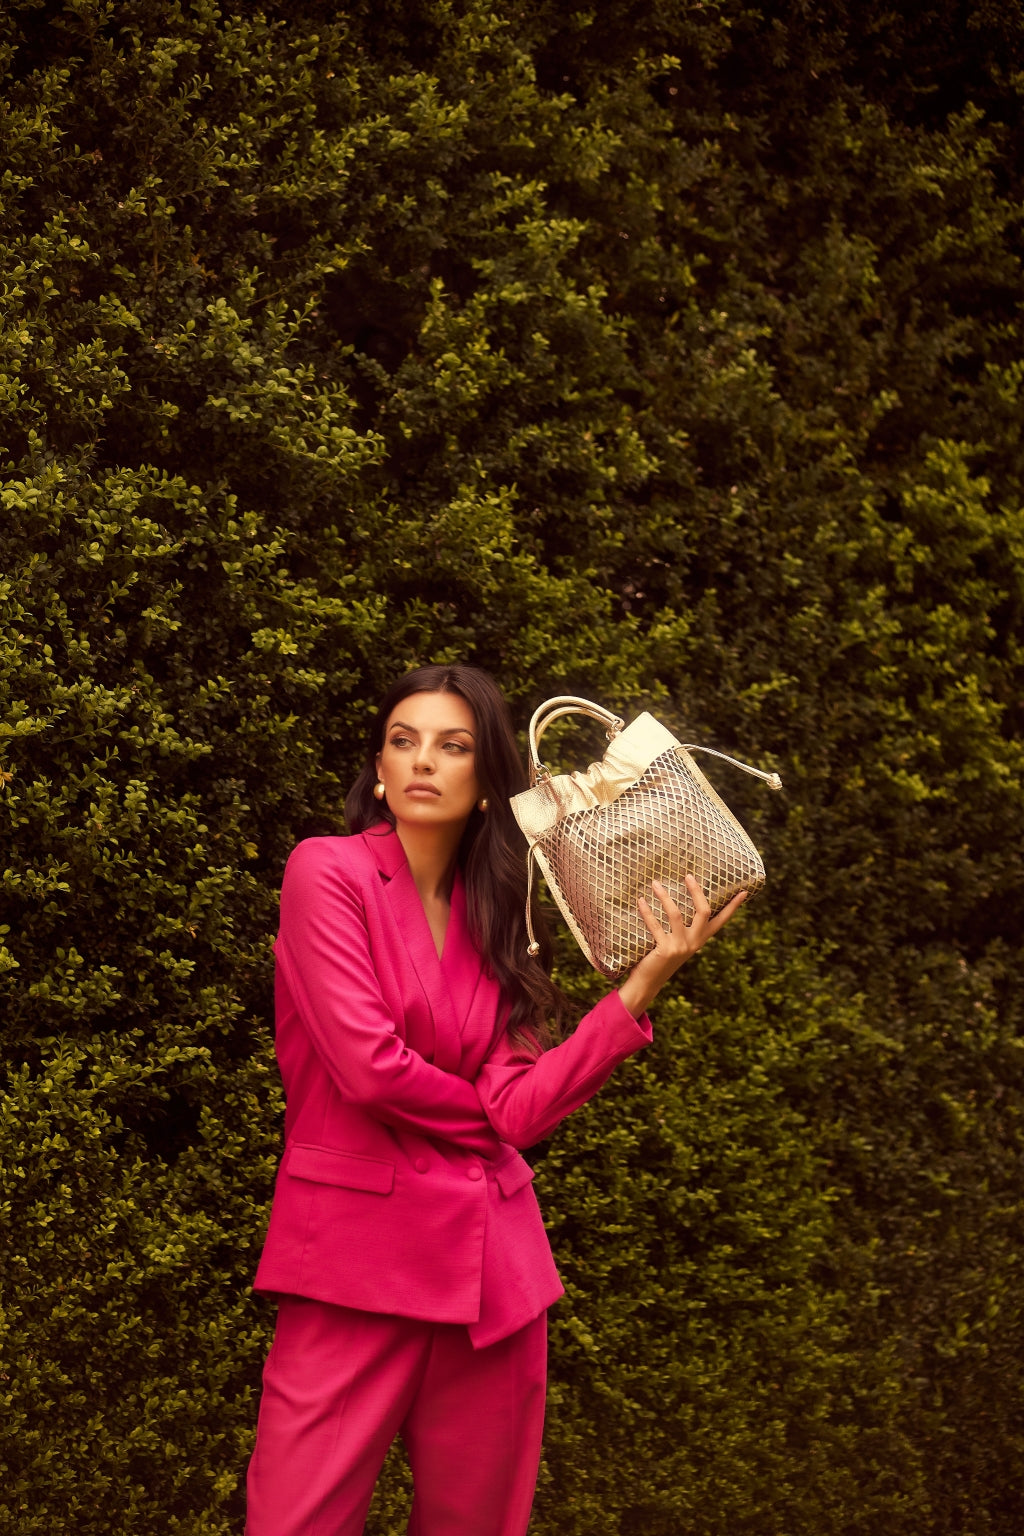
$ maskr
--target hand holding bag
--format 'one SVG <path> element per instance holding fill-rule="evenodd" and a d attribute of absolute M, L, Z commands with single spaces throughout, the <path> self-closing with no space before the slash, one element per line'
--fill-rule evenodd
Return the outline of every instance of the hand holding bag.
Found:
<path fill-rule="evenodd" d="M 747 834 L 689 755 L 703 750 L 765 780 L 774 789 L 781 789 L 780 776 L 750 767 L 711 749 L 680 744 L 667 728 L 645 711 L 626 728 L 622 719 L 591 702 L 571 695 L 546 700 L 534 714 L 529 731 L 531 788 L 511 798 L 512 810 L 529 843 L 527 917 L 531 953 L 537 953 L 530 915 L 534 859 L 573 934 L 591 964 L 609 979 L 623 974 L 654 946 L 637 908 L 637 897 L 644 894 L 659 917 L 664 914 L 650 887 L 655 878 L 664 884 L 689 923 L 694 907 L 683 878 L 691 872 L 706 893 L 713 915 L 740 891 L 757 892 L 765 882 L 764 864 Z M 580 713 L 605 724 L 610 744 L 602 760 L 581 773 L 553 775 L 539 758 L 539 741 L 554 719 Z"/>

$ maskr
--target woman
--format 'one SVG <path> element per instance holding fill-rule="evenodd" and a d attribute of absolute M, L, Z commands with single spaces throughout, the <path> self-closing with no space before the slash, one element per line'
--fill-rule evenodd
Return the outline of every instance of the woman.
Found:
<path fill-rule="evenodd" d="M 257 1441 L 250 1468 L 247 1536 L 359 1536 L 386 1450 L 400 1432 L 409 1454 L 415 1488 L 410 1530 L 420 1536 L 524 1536 L 539 1463 L 545 1391 L 546 1310 L 562 1292 L 521 1149 L 541 1140 L 652 1036 L 645 1010 L 665 983 L 738 908 L 740 895 L 714 919 L 696 881 L 689 882 L 696 914 L 688 927 L 663 887 L 654 885 L 670 926 L 664 929 L 645 900 L 639 908 L 655 942 L 652 951 L 559 1044 L 544 1050 L 568 1006 L 548 975 L 551 947 L 544 941 L 540 962 L 526 954 L 524 845 L 508 803 L 524 779 L 506 704 L 488 674 L 467 666 L 428 666 L 399 679 L 382 701 L 365 766 L 345 805 L 351 836 L 308 839 L 294 850 L 285 872 L 276 955 L 277 1050 L 287 1101 L 284 1154 L 256 1288 L 279 1296 L 277 1329 L 265 1372 Z"/>

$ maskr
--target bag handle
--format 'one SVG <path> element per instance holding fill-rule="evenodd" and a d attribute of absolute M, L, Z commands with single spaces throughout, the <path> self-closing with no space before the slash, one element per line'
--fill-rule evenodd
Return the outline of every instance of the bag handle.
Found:
<path fill-rule="evenodd" d="M 625 723 L 623 719 L 589 700 L 576 696 L 557 696 L 547 700 L 537 708 L 530 721 L 529 736 L 531 783 L 542 782 L 550 777 L 550 771 L 541 761 L 539 755 L 539 744 L 544 733 L 556 719 L 572 714 L 582 714 L 606 726 L 607 738 L 611 740 L 622 731 Z"/>
<path fill-rule="evenodd" d="M 580 714 L 606 725 L 607 739 L 611 740 L 624 729 L 624 720 L 601 706 L 578 696 L 554 696 L 538 706 L 531 719 L 529 727 L 530 775 L 531 786 L 551 779 L 550 769 L 539 758 L 539 746 L 542 736 L 556 719 L 572 714 Z M 535 868 L 535 852 L 531 844 L 526 855 L 527 869 L 526 924 L 528 936 L 528 954 L 534 957 L 539 953 L 540 946 L 536 940 L 532 920 L 532 899 Z"/>

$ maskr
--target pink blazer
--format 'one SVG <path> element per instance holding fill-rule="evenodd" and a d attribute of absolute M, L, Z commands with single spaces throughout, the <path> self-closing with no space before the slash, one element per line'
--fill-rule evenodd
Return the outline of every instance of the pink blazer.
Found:
<path fill-rule="evenodd" d="M 467 1326 L 480 1347 L 522 1327 L 562 1293 L 532 1185 L 532 1170 L 517 1150 L 539 1141 L 604 1083 L 617 1063 L 651 1041 L 650 1023 L 634 1020 L 613 991 L 582 1019 L 571 1038 L 536 1059 L 516 1050 L 503 1031 L 501 997 L 470 939 L 461 878 L 456 881 L 443 956 L 439 958 L 398 837 L 384 822 L 359 836 L 311 838 L 296 847 L 285 870 L 276 953 L 277 1053 L 286 1094 L 285 1147 L 255 1286 L 260 1291 L 298 1294 L 350 1307 Z"/>

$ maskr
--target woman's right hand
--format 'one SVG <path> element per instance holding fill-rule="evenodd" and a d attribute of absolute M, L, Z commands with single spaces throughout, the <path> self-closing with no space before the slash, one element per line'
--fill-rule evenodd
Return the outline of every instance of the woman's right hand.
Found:
<path fill-rule="evenodd" d="M 741 892 L 712 918 L 708 899 L 694 875 L 687 874 L 685 880 L 694 908 L 693 916 L 689 924 L 663 884 L 654 880 L 653 891 L 660 901 L 669 927 L 665 929 L 644 897 L 637 900 L 640 914 L 654 941 L 654 947 L 638 962 L 618 990 L 624 1005 L 635 1018 L 640 1018 L 665 984 L 683 964 L 699 951 L 703 944 L 726 924 L 746 899 L 747 892 Z"/>

